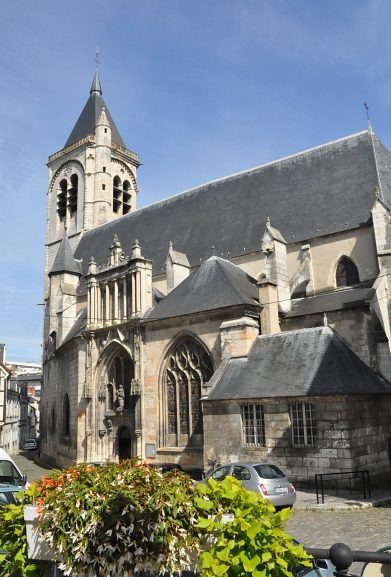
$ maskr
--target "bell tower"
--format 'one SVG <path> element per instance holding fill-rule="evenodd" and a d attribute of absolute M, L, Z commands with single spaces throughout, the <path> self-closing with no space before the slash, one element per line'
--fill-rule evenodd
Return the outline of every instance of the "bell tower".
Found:
<path fill-rule="evenodd" d="M 49 157 L 48 162 L 49 175 L 45 275 L 46 279 L 51 269 L 65 231 L 69 239 L 71 248 L 74 252 L 82 234 L 86 231 L 128 214 L 136 209 L 137 189 L 137 169 L 140 164 L 137 154 L 127 149 L 106 105 L 102 97 L 102 91 L 98 70 L 96 70 L 88 99 L 72 131 L 63 148 Z"/>

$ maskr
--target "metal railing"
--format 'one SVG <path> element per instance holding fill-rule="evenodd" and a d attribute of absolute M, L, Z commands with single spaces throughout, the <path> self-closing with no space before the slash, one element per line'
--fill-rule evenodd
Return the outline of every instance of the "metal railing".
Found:
<path fill-rule="evenodd" d="M 355 492 L 362 493 L 364 499 L 371 499 L 371 490 L 370 479 L 368 470 L 357 471 L 353 471 L 348 471 L 329 473 L 323 473 L 315 474 L 315 483 L 317 502 L 319 505 L 321 497 L 321 503 L 324 504 L 325 489 L 330 488 L 330 484 L 334 484 L 335 495 L 338 495 L 338 483 L 342 482 L 349 487 L 343 487 L 341 491 L 348 489 L 350 495 Z M 357 480 L 359 481 L 361 490 L 357 490 L 353 486 Z M 325 487 L 325 481 L 326 483 L 328 487 Z"/>
<path fill-rule="evenodd" d="M 348 572 L 348 570 L 353 562 L 363 562 L 368 564 L 372 564 L 391 565 L 391 553 L 381 552 L 356 551 L 352 550 L 346 545 L 342 543 L 336 543 L 329 549 L 321 549 L 305 548 L 308 554 L 314 557 L 314 559 L 328 559 L 332 562 L 336 569 L 334 573 L 335 577 L 358 577 L 358 576 Z M 368 565 L 369 569 L 368 573 L 361 572 L 361 577 L 365 577 L 365 574 L 370 575 L 370 565 Z"/>

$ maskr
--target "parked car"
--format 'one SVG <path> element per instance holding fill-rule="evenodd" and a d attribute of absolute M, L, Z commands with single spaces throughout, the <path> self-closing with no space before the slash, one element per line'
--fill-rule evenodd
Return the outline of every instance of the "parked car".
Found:
<path fill-rule="evenodd" d="M 167 463 L 149 463 L 148 465 L 152 467 L 157 468 L 159 472 L 163 474 L 169 472 L 173 470 L 178 470 L 183 471 L 183 469 L 181 465 L 177 463 L 165 462 Z"/>
<path fill-rule="evenodd" d="M 17 504 L 16 495 L 19 491 L 24 491 L 25 487 L 23 486 L 16 486 L 12 484 L 6 484 L 0 483 L 0 507 L 5 506 L 11 504 Z"/>
<path fill-rule="evenodd" d="M 37 450 L 38 448 L 38 441 L 34 438 L 29 438 L 31 439 L 27 439 L 23 445 L 23 450 Z"/>
<path fill-rule="evenodd" d="M 9 484 L 15 486 L 21 487 L 25 487 L 27 480 L 26 475 L 22 474 L 22 473 L 9 455 L 4 450 L 0 448 L 0 484 Z"/>
<path fill-rule="evenodd" d="M 263 462 L 255 463 L 233 463 L 220 466 L 205 477 L 205 481 L 211 478 L 217 481 L 222 481 L 225 477 L 229 475 L 241 481 L 242 485 L 245 489 L 259 493 L 263 496 L 271 501 L 276 508 L 292 507 L 296 501 L 296 492 L 294 486 L 289 481 L 281 470 L 275 465 Z"/>

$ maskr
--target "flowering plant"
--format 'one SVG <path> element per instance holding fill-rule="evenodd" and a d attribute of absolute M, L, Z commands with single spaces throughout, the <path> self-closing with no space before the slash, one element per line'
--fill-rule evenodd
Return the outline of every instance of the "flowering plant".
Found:
<path fill-rule="evenodd" d="M 195 527 L 196 511 L 193 501 L 192 481 L 187 475 L 175 470 L 163 477 L 156 469 L 136 462 L 124 462 L 117 464 L 113 463 L 98 467 L 81 465 L 44 479 L 36 486 L 38 509 L 41 513 L 40 526 L 44 539 L 58 551 L 62 559 L 61 569 L 68 575 L 93 576 L 97 575 L 108 576 L 122 575 L 127 577 L 139 572 L 159 573 L 170 572 L 180 572 L 191 567 L 191 555 L 200 551 L 199 531 Z"/>
<path fill-rule="evenodd" d="M 119 464 L 113 463 L 98 467 L 80 465 L 45 478 L 28 491 L 35 496 L 40 514 L 40 527 L 42 538 L 50 544 L 61 560 L 60 567 L 66 575 L 89 577 L 131 577 L 144 574 L 157 575 L 180 573 L 188 569 L 201 573 L 201 577 L 287 577 L 292 575 L 290 567 L 309 565 L 309 558 L 301 546 L 295 545 L 282 526 L 291 512 L 287 509 L 276 513 L 272 504 L 261 496 L 243 489 L 239 481 L 230 477 L 219 483 L 211 479 L 207 483 L 194 485 L 193 481 L 184 473 L 175 469 L 163 476 L 154 468 L 136 461 L 125 461 Z"/>

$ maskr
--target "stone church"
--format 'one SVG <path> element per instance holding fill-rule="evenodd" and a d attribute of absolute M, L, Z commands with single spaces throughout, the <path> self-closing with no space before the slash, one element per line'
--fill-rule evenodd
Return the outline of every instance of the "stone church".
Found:
<path fill-rule="evenodd" d="M 58 466 L 138 457 L 154 463 L 178 463 L 186 470 L 203 470 L 213 461 L 266 459 L 282 467 L 295 480 L 304 481 L 317 473 L 366 469 L 373 475 L 390 468 L 391 440 L 390 274 L 391 270 L 391 154 L 373 133 L 372 128 L 203 185 L 137 210 L 139 156 L 127 148 L 104 101 L 99 76 L 96 71 L 88 99 L 63 148 L 48 158 L 49 179 L 45 268 L 45 306 L 41 416 L 41 459 Z"/>

